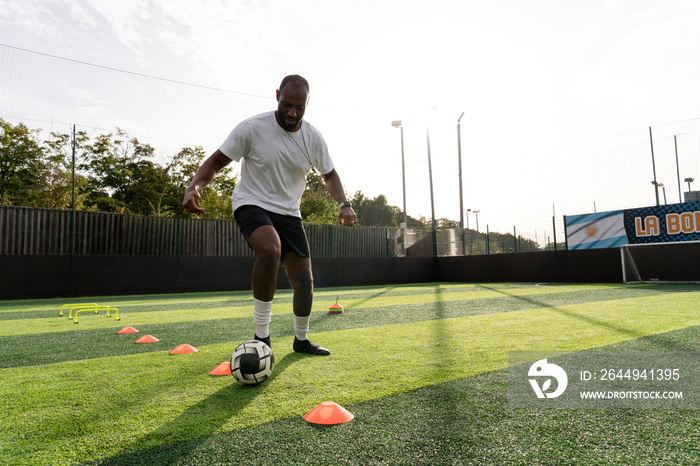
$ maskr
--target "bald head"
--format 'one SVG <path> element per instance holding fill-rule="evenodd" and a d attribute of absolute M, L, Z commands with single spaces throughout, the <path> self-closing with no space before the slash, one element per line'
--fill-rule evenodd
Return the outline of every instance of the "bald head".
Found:
<path fill-rule="evenodd" d="M 310 87 L 308 81 L 300 75 L 289 75 L 284 78 L 280 84 L 279 91 L 282 92 L 286 86 L 290 86 L 294 89 L 302 89 L 306 90 L 307 95 L 310 91 Z"/>

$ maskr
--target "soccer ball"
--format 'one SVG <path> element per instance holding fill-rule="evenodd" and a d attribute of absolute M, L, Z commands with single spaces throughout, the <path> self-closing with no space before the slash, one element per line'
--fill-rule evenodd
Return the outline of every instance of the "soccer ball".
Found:
<path fill-rule="evenodd" d="M 275 359 L 271 349 L 266 343 L 256 340 L 249 340 L 239 345 L 232 354 L 230 366 L 232 375 L 238 382 L 248 385 L 253 385 L 258 384 L 264 381 L 271 375 L 274 368 Z"/>

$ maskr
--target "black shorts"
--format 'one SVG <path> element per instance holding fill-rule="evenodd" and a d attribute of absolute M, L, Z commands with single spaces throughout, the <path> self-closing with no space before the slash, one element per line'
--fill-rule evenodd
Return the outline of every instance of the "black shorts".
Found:
<path fill-rule="evenodd" d="M 281 257 L 284 258 L 288 252 L 293 252 L 302 257 L 310 257 L 310 251 L 302 220 L 300 218 L 273 213 L 255 205 L 245 205 L 236 209 L 234 213 L 234 217 L 243 235 L 247 238 L 258 228 L 262 226 L 269 225 L 274 227 L 280 239 L 281 247 Z"/>

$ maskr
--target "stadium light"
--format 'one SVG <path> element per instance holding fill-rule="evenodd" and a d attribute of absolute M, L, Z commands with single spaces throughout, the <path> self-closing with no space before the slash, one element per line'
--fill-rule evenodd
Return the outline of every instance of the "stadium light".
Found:
<path fill-rule="evenodd" d="M 683 181 L 688 183 L 688 189 L 689 193 L 691 191 L 691 187 L 690 183 L 694 181 L 694 178 L 690 177 L 683 179 L 685 180 Z"/>
<path fill-rule="evenodd" d="M 666 194 L 665 187 L 663 183 L 655 181 L 650 182 L 655 186 L 655 188 L 657 191 L 658 193 L 658 188 L 662 188 L 664 199 L 664 204 L 667 205 Z"/>
<path fill-rule="evenodd" d="M 406 185 L 405 168 L 404 145 L 404 136 L 403 131 L 402 120 L 396 120 L 392 122 L 392 126 L 396 128 L 400 128 L 401 132 L 401 144 L 402 166 L 403 192 L 403 221 L 402 228 L 405 229 L 407 228 L 407 219 L 406 196 Z"/>
<path fill-rule="evenodd" d="M 662 187 L 663 187 L 663 183 L 660 183 L 655 180 L 652 180 L 651 183 L 654 186 L 656 198 L 656 206 L 658 206 L 660 205 L 659 198 L 659 188 Z"/>

